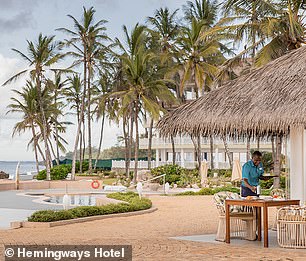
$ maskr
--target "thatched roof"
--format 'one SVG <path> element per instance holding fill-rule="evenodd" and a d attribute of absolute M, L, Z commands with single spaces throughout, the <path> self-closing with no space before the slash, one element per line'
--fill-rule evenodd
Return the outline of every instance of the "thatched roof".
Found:
<path fill-rule="evenodd" d="M 247 74 L 227 83 L 223 86 L 192 102 L 181 106 L 161 119 L 157 126 L 162 136 L 166 136 L 181 134 L 208 136 L 211 132 L 218 135 L 225 134 L 236 137 L 245 134 L 265 136 L 274 133 L 288 133 L 291 125 L 301 125 L 306 126 L 306 47 L 302 47 L 297 50 L 291 52 L 271 62 L 265 66 L 254 70 Z"/>

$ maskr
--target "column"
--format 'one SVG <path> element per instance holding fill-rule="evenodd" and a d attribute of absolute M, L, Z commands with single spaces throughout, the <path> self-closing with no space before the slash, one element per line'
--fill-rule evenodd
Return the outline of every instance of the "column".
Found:
<path fill-rule="evenodd" d="M 180 163 L 181 167 L 185 167 L 184 151 L 184 150 L 182 147 L 180 151 L 181 157 L 181 165 Z"/>
<path fill-rule="evenodd" d="M 291 127 L 290 130 L 289 154 L 290 162 L 290 199 L 298 199 L 302 201 L 300 202 L 305 202 L 305 193 L 304 191 L 306 179 L 305 157 L 306 147 L 305 131 L 303 127 Z"/>
<path fill-rule="evenodd" d="M 156 149 L 156 167 L 160 166 L 159 165 L 159 156 L 160 158 L 159 153 L 159 149 Z"/>
<path fill-rule="evenodd" d="M 217 146 L 215 145 L 216 146 L 215 151 L 215 168 L 218 169 L 219 169 L 219 151 Z"/>
<path fill-rule="evenodd" d="M 166 158 L 166 149 L 162 149 L 161 152 L 161 160 L 162 162 L 166 162 L 167 161 Z"/>

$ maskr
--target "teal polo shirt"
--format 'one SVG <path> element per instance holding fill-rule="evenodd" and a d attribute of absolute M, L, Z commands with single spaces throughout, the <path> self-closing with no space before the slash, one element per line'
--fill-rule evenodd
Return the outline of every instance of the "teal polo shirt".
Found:
<path fill-rule="evenodd" d="M 244 164 L 242 170 L 242 176 L 243 180 L 244 178 L 248 179 L 248 183 L 252 186 L 257 186 L 259 183 L 259 178 L 264 172 L 263 166 L 261 162 L 260 163 L 257 167 L 252 160 L 250 160 Z M 242 186 L 245 186 L 244 181 L 242 181 Z"/>

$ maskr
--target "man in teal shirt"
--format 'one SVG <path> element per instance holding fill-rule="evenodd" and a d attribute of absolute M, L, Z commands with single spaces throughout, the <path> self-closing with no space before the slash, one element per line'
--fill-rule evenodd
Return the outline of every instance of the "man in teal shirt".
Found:
<path fill-rule="evenodd" d="M 271 177 L 265 177 L 263 176 L 264 172 L 263 166 L 261 162 L 262 158 L 262 156 L 261 152 L 257 151 L 255 151 L 252 155 L 252 159 L 247 162 L 243 165 L 242 172 L 241 196 L 243 197 L 252 196 L 257 196 L 256 189 L 256 188 L 259 184 L 259 179 L 267 180 Z"/>

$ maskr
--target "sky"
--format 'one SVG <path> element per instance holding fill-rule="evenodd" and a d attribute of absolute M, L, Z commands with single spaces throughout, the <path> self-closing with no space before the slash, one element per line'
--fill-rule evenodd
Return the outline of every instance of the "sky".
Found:
<path fill-rule="evenodd" d="M 0 32 L 1 36 L 0 47 L 0 83 L 1 85 L 8 79 L 20 71 L 27 68 L 27 64 L 11 49 L 14 48 L 26 53 L 27 40 L 35 42 L 40 32 L 46 35 L 56 35 L 56 39 L 60 40 L 66 37 L 61 33 L 54 30 L 57 28 L 63 27 L 72 29 L 72 21 L 66 14 L 70 14 L 80 20 L 84 5 L 87 9 L 92 6 L 97 10 L 95 16 L 97 21 L 103 19 L 108 20 L 107 27 L 107 33 L 112 38 L 117 37 L 122 38 L 122 25 L 126 25 L 130 30 L 137 22 L 144 23 L 146 18 L 153 15 L 155 10 L 161 7 L 167 7 L 173 11 L 186 3 L 186 0 L 88 0 L 84 1 L 76 0 L 0 0 L 1 7 L 0 12 Z M 34 160 L 33 152 L 31 148 L 27 149 L 27 145 L 31 137 L 30 133 L 25 132 L 12 138 L 13 127 L 20 119 L 20 115 L 11 113 L 7 114 L 7 106 L 10 102 L 10 97 L 13 96 L 12 89 L 20 89 L 25 83 L 26 78 L 21 78 L 12 84 L 5 86 L 0 86 L 0 161 L 30 160 Z M 106 122 L 103 143 L 103 148 L 108 148 L 116 144 L 117 137 L 122 135 L 122 127 L 112 123 Z M 64 137 L 69 144 L 66 150 L 72 150 L 77 125 L 73 125 L 68 128 Z M 93 146 L 98 146 L 98 142 L 100 130 L 100 126 L 99 122 L 95 122 L 92 127 L 93 142 Z M 73 116 L 67 116 L 65 120 L 74 121 Z"/>

